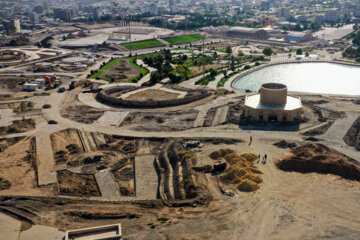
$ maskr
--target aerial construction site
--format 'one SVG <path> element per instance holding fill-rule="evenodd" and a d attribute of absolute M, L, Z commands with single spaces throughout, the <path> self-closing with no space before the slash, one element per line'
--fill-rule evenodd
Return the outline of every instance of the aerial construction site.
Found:
<path fill-rule="evenodd" d="M 266 46 L 209 37 L 203 42 L 201 34 L 194 35 L 147 27 L 136 29 L 139 40 L 127 44 L 99 44 L 95 42 L 127 31 L 102 28 L 92 31 L 90 27 L 81 33 L 80 29 L 71 29 L 70 42 L 58 34 L 44 40 L 41 46 L 16 47 L 0 50 L 0 126 L 0 219 L 6 223 L 0 230 L 6 239 L 45 239 L 80 239 L 83 232 L 110 233 L 119 239 L 358 239 L 360 234 L 360 105 L 359 94 L 310 92 L 296 91 L 291 84 L 268 82 L 253 88 L 244 89 L 242 79 L 280 65 L 332 64 L 351 69 L 360 67 L 326 58 L 323 49 L 314 50 L 319 58 L 298 60 L 288 57 L 288 52 L 281 47 L 272 47 L 278 54 L 270 60 L 265 60 L 261 53 Z M 141 37 L 157 34 L 155 43 Z M 83 37 L 89 41 L 79 41 Z"/>

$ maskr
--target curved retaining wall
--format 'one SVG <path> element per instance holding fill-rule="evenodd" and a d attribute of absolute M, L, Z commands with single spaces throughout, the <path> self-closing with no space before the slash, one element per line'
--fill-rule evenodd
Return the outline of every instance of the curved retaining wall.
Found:
<path fill-rule="evenodd" d="M 124 94 L 123 93 L 137 89 L 136 87 L 128 88 L 124 88 L 127 86 L 122 86 L 118 87 L 114 87 L 104 90 L 97 94 L 96 99 L 100 102 L 111 105 L 129 108 L 153 108 L 168 107 L 181 105 L 196 101 L 207 97 L 211 95 L 211 92 L 205 89 L 190 90 L 184 98 L 180 98 L 168 100 L 156 101 L 152 100 L 144 101 L 128 100 L 111 96 L 111 94 L 116 93 Z"/>
<path fill-rule="evenodd" d="M 234 83 L 241 78 L 247 76 L 247 75 L 264 68 L 276 65 L 284 64 L 303 63 L 330 63 L 346 65 L 352 66 L 356 66 L 360 67 L 360 64 L 343 62 L 342 61 L 338 61 L 320 60 L 287 60 L 289 61 L 285 61 L 275 62 L 267 64 L 261 65 L 257 67 L 241 73 L 233 80 L 232 79 L 231 86 L 232 88 L 237 89 L 234 87 Z"/>

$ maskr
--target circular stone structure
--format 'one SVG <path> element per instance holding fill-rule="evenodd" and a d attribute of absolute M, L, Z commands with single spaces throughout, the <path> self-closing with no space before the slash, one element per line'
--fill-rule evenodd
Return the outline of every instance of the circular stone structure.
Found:
<path fill-rule="evenodd" d="M 260 91 L 260 99 L 261 103 L 271 105 L 282 105 L 286 104 L 287 100 L 287 89 L 286 85 L 277 83 L 266 83 L 261 86 Z"/>
<path fill-rule="evenodd" d="M 302 105 L 300 97 L 288 96 L 287 93 L 287 86 L 283 84 L 275 83 L 264 83 L 260 89 L 260 93 L 252 94 L 246 96 L 245 101 L 245 109 L 244 113 L 245 117 L 251 120 L 259 121 L 280 122 L 296 122 L 301 120 L 301 113 Z"/>
<path fill-rule="evenodd" d="M 142 92 L 146 93 L 146 91 L 153 90 L 158 90 L 151 88 L 143 87 L 127 85 L 122 86 L 118 86 L 102 89 L 96 97 L 96 100 L 102 103 L 114 106 L 130 108 L 160 108 L 176 106 L 190 103 L 210 96 L 212 93 L 211 91 L 204 89 L 200 89 L 188 90 L 184 91 L 162 88 L 161 89 L 162 92 L 167 92 L 171 94 L 177 93 L 175 94 L 179 95 L 175 98 L 166 99 L 168 98 L 155 98 L 153 99 L 140 97 L 141 93 Z M 139 94 L 139 97 L 134 99 L 130 96 L 135 94 Z"/>
<path fill-rule="evenodd" d="M 11 50 L 7 49 L 9 50 L 4 50 L 0 51 L 0 63 L 5 64 L 5 63 L 7 64 L 18 63 L 24 61 L 26 57 L 26 55 L 23 51 L 17 50 Z"/>

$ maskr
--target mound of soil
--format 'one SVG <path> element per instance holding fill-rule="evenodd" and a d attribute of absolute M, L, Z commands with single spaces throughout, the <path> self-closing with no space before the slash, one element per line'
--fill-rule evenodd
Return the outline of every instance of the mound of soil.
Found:
<path fill-rule="evenodd" d="M 255 191 L 259 189 L 259 185 L 256 183 L 248 179 L 246 179 L 243 181 L 237 186 L 238 190 L 245 192 L 251 192 Z"/>
<path fill-rule="evenodd" d="M 360 116 L 353 124 L 348 131 L 344 137 L 344 141 L 349 145 L 355 147 L 355 149 L 359 150 L 360 152 Z"/>
<path fill-rule="evenodd" d="M 12 186 L 11 185 L 9 181 L 2 178 L 0 178 L 0 190 L 3 190 L 8 189 Z"/>
<path fill-rule="evenodd" d="M 209 155 L 211 159 L 212 158 L 214 160 L 225 157 L 225 156 L 229 154 L 234 153 L 234 150 L 230 149 L 220 149 L 218 150 L 217 150 L 213 152 Z"/>
<path fill-rule="evenodd" d="M 304 139 L 307 141 L 317 142 L 321 140 L 320 139 L 313 137 L 308 137 Z"/>
<path fill-rule="evenodd" d="M 273 144 L 273 145 L 279 148 L 283 148 L 284 149 L 289 148 L 291 149 L 297 147 L 296 143 L 288 142 L 284 140 L 282 140 L 280 141 Z"/>
<path fill-rule="evenodd" d="M 52 107 L 52 105 L 50 104 L 45 104 L 41 107 L 44 109 L 47 109 Z"/>
<path fill-rule="evenodd" d="M 360 181 L 360 167 L 352 163 L 347 159 L 339 153 L 321 144 L 315 143 L 308 143 L 304 145 L 293 149 L 292 151 L 292 155 L 276 163 L 278 168 L 284 171 L 294 171 L 304 173 L 309 173 L 313 172 L 325 174 L 332 174 L 340 176 L 347 179 L 357 180 Z"/>
<path fill-rule="evenodd" d="M 220 180 L 224 183 L 229 184 L 237 184 L 237 189 L 241 191 L 248 192 L 255 191 L 259 189 L 259 184 L 264 180 L 256 174 L 261 174 L 261 171 L 257 169 L 254 163 L 258 157 L 254 154 L 250 153 L 238 154 L 234 152 L 225 155 L 224 158 L 231 166 L 226 170 L 224 174 L 220 176 Z M 221 152 L 221 149 L 215 152 Z"/>
<path fill-rule="evenodd" d="M 58 122 L 54 120 L 50 120 L 49 119 L 48 124 L 57 124 Z"/>

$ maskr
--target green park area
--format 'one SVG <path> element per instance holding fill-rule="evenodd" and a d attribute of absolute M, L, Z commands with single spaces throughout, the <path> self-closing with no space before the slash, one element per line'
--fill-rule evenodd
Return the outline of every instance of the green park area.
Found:
<path fill-rule="evenodd" d="M 95 79 L 108 81 L 113 82 L 136 82 L 148 73 L 148 70 L 145 68 L 136 64 L 136 57 L 127 57 L 125 58 L 117 58 L 112 60 L 105 64 L 98 70 L 92 71 L 90 79 Z"/>
<path fill-rule="evenodd" d="M 202 35 L 200 34 L 191 34 L 193 35 L 189 35 L 176 37 L 165 38 L 164 40 L 170 43 L 170 44 L 174 44 L 189 43 L 197 40 L 201 40 L 202 39 Z"/>
<path fill-rule="evenodd" d="M 130 50 L 135 50 L 147 48 L 156 47 L 164 46 L 164 44 L 158 40 L 145 40 L 147 41 L 143 41 L 128 43 L 126 43 L 121 46 L 123 46 Z"/>

